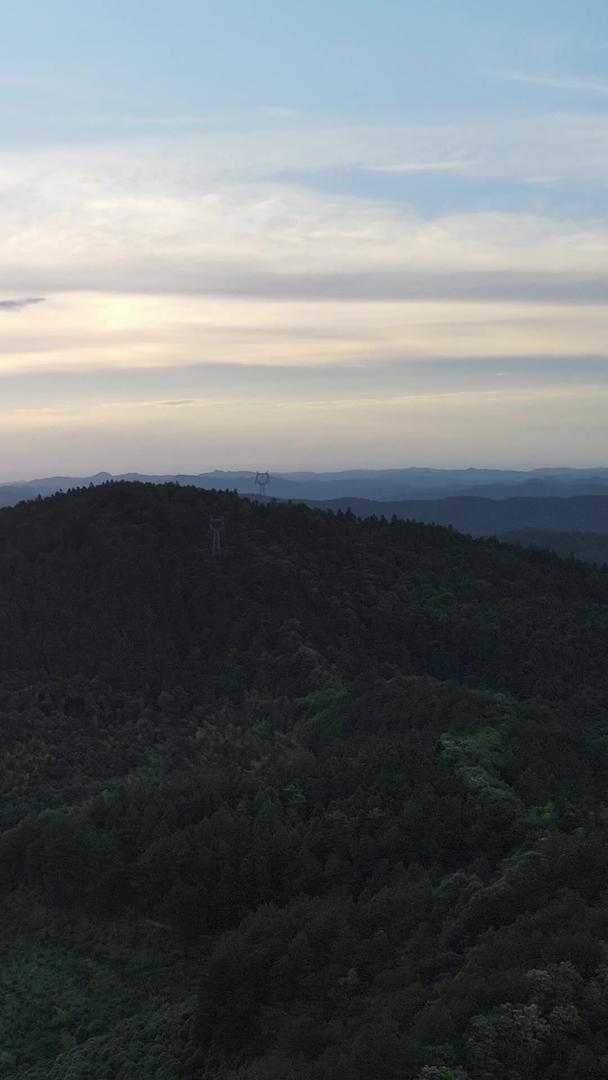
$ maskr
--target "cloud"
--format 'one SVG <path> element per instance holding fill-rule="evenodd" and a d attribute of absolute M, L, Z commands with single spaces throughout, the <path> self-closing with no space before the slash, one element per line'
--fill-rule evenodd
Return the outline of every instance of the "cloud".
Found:
<path fill-rule="evenodd" d="M 0 300 L 0 311 L 19 311 L 29 306 L 44 302 L 44 297 L 27 297 L 24 298 L 4 300 Z"/>
<path fill-rule="evenodd" d="M 183 114 L 145 115 L 123 113 L 118 115 L 112 114 L 92 116 L 87 119 L 86 124 L 91 127 L 110 127 L 114 130 L 118 128 L 183 129 L 189 129 L 218 127 L 227 123 L 227 118 L 219 114 Z"/>
<path fill-rule="evenodd" d="M 467 172 L 475 162 L 467 161 L 447 160 L 445 161 L 414 161 L 410 162 L 368 165 L 367 170 L 372 172 L 389 174 L 402 175 L 425 173 L 438 173 Z"/>
<path fill-rule="evenodd" d="M 82 431 L 69 456 L 96 444 L 95 466 L 142 465 L 180 460 L 183 439 L 193 462 L 206 446 L 204 464 L 225 464 L 228 445 L 235 460 L 249 460 L 256 446 L 268 462 L 293 439 L 293 464 L 335 454 L 352 463 L 353 431 L 366 430 L 360 453 L 370 460 L 428 458 L 429 424 L 442 433 L 464 446 L 474 428 L 481 446 L 493 446 L 493 427 L 513 409 L 500 458 L 518 420 L 516 406 L 532 383 L 538 390 L 537 412 L 528 414 L 529 424 L 543 423 L 542 388 L 606 381 L 601 357 L 608 337 L 608 221 L 596 213 L 549 213 L 542 185 L 528 183 L 529 203 L 515 213 L 505 201 L 504 179 L 550 178 L 586 196 L 608 173 L 608 117 L 570 115 L 421 125 L 356 126 L 289 121 L 284 129 L 220 130 L 194 137 L 125 139 L 124 143 L 0 151 L 0 280 L 9 281 L 15 300 L 0 301 L 0 309 L 15 310 L 48 297 L 34 318 L 5 318 L 0 343 L 3 409 L 32 408 L 31 418 L 12 412 L 11 432 L 57 427 L 58 447 L 68 407 L 70 432 Z M 432 216 L 389 197 L 409 172 L 426 186 L 429 171 L 447 174 L 435 182 L 447 193 L 445 204 Z M 315 189 L 309 174 L 320 167 L 386 173 L 395 183 L 377 178 L 363 195 Z M 450 201 L 458 170 L 488 182 L 463 211 Z M 454 395 L 464 387 L 472 396 L 466 423 L 451 421 Z M 585 408 L 599 416 L 599 401 L 588 387 L 581 395 L 577 423 L 585 434 Z M 569 394 L 553 397 L 558 443 L 558 407 L 568 429 Z M 490 391 L 494 419 L 486 425 L 483 393 Z M 419 423 L 421 440 L 408 443 L 402 432 Z M 343 416 L 344 426 L 334 437 L 327 414 Z M 521 367 L 499 377 L 512 360 Z"/>
<path fill-rule="evenodd" d="M 394 302 L 463 300 L 480 302 L 502 300 L 517 302 L 525 305 L 543 302 L 569 304 L 605 304 L 608 300 L 608 273 L 586 274 L 579 272 L 476 271 L 463 270 L 459 273 L 428 269 L 416 273 L 413 269 L 321 272 L 302 274 L 236 270 L 228 273 L 223 265 L 194 267 L 189 279 L 182 275 L 179 291 L 181 295 L 200 298 L 217 297 L 248 300 L 311 302 Z M 167 285 L 151 283 L 149 289 L 141 278 L 142 295 L 167 292 Z M 271 335 L 273 331 L 266 326 L 261 332 Z"/>
<path fill-rule="evenodd" d="M 496 76 L 507 81 L 541 86 L 553 89 L 603 95 L 608 95 L 608 81 L 600 79 L 592 79 L 530 74 L 519 72 L 499 72 Z"/>
<path fill-rule="evenodd" d="M 348 402 L 337 395 L 313 405 L 291 399 L 278 408 L 274 402 L 251 409 L 250 402 L 238 402 L 219 409 L 214 401 L 184 412 L 146 408 L 135 402 L 131 408 L 63 407 L 56 410 L 33 409 L 11 414 L 3 413 L 0 428 L 0 452 L 7 458 L 32 461 L 32 444 L 36 447 L 36 460 L 46 473 L 73 474 L 75 460 L 80 474 L 91 474 L 103 468 L 114 473 L 135 471 L 159 473 L 208 471 L 217 468 L 250 468 L 261 459 L 270 470 L 397 466 L 409 463 L 461 466 L 475 464 L 528 466 L 563 461 L 563 446 L 568 445 L 570 463 L 590 466 L 605 461 L 605 418 L 608 405 L 608 389 L 591 385 L 573 388 L 496 390 L 450 394 L 436 393 L 389 396 L 370 393 L 365 403 Z"/>
<path fill-rule="evenodd" d="M 176 376 L 156 397 L 163 400 L 182 400 L 199 395 L 180 381 L 178 370 L 189 364 L 219 364 L 225 371 L 222 394 L 232 380 L 237 395 L 247 396 L 239 374 L 242 364 L 281 368 L 298 366 L 321 372 L 330 365 L 361 366 L 372 372 L 380 359 L 398 361 L 477 358 L 484 363 L 495 357 L 543 356 L 570 357 L 574 363 L 582 356 L 602 356 L 608 336 L 608 305 L 554 301 L 472 300 L 456 296 L 446 299 L 395 300 L 289 299 L 184 295 L 82 294 L 57 294 L 36 320 L 14 320 L 0 339 L 0 372 L 5 376 L 22 372 L 37 372 L 97 370 L 105 393 L 111 395 L 117 369 L 137 368 L 151 378 L 153 372 L 175 370 Z"/>
<path fill-rule="evenodd" d="M 588 197 L 589 186 L 604 184 L 608 168 L 608 118 L 593 116 L 570 116 L 469 123 L 382 126 L 293 124 L 287 129 L 221 130 L 206 136 L 129 140 L 123 144 L 7 150 L 0 152 L 0 182 L 3 210 L 0 226 L 0 278 L 27 297 L 70 291 L 228 296 L 267 299 L 376 299 L 502 296 L 525 301 L 526 296 L 568 299 L 570 277 L 576 290 L 603 289 L 598 280 L 608 275 L 608 227 L 605 221 L 562 209 L 551 215 L 538 177 L 579 192 L 582 206 L 598 205 Z M 390 186 L 363 196 L 308 188 L 305 176 L 321 166 L 395 176 L 445 172 L 445 204 L 431 216 L 390 198 Z M 450 176 L 463 169 L 486 184 L 463 209 L 450 205 Z M 524 188 L 522 210 L 510 211 L 504 205 L 504 178 L 517 179 Z M 283 179 L 263 179 L 283 172 Z"/>

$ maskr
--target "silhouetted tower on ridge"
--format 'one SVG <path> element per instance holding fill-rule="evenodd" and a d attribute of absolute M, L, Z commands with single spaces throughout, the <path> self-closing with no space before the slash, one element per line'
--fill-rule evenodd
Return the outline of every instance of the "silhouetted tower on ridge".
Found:
<path fill-rule="evenodd" d="M 223 555 L 225 534 L 225 519 L 222 517 L 215 517 L 210 519 L 209 526 L 209 531 L 211 539 L 211 557 L 215 559 L 221 559 Z"/>
<path fill-rule="evenodd" d="M 262 472 L 256 472 L 255 482 L 257 490 L 257 494 L 261 497 L 264 497 L 266 493 L 266 488 L 271 481 L 270 475 L 268 471 Z"/>

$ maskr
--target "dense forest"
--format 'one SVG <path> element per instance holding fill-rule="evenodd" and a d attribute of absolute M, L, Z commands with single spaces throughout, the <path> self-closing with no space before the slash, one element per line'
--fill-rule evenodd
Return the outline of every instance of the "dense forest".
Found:
<path fill-rule="evenodd" d="M 571 556 L 581 560 L 594 563 L 600 566 L 608 566 L 608 533 L 554 531 L 528 528 L 502 535 L 503 541 L 550 550 L 566 557 Z"/>
<path fill-rule="evenodd" d="M 366 519 L 167 484 L 108 483 L 0 511 L 0 883 L 0 1079 L 14 1080 L 608 1080 L 608 573 L 575 560 L 402 520 Z M 223 558 L 212 558 L 208 521 L 224 517 Z"/>
<path fill-rule="evenodd" d="M 566 497 L 554 496 L 481 497 L 477 495 L 452 496 L 441 498 L 423 498 L 388 501 L 354 497 L 308 502 L 317 508 L 347 511 L 349 509 L 361 518 L 378 515 L 452 527 L 475 536 L 495 535 L 503 538 L 508 534 L 524 530 L 556 532 L 588 532 L 608 535 L 608 495 L 595 494 Z"/>

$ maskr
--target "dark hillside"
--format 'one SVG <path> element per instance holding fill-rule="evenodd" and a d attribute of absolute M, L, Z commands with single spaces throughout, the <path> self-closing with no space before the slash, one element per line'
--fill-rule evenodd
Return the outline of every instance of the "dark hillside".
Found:
<path fill-rule="evenodd" d="M 153 691 L 176 680 L 200 686 L 202 666 L 211 691 L 233 662 L 242 665 L 241 678 L 275 691 L 276 668 L 276 633 L 285 620 L 297 617 L 309 642 L 338 652 L 336 658 L 344 672 L 376 671 L 426 674 L 527 695 L 546 694 L 555 699 L 577 695 L 584 677 L 587 696 L 605 691 L 606 678 L 598 651 L 608 627 L 608 577 L 581 565 L 567 565 L 549 555 L 513 551 L 492 542 L 471 540 L 448 530 L 403 522 L 358 521 L 351 515 L 314 513 L 301 506 L 255 503 L 235 496 L 179 487 L 116 483 L 24 504 L 0 514 L 0 670 L 65 677 L 74 673 L 106 679 L 115 687 Z M 219 565 L 209 558 L 208 518 L 221 513 L 227 522 L 227 558 Z"/>
<path fill-rule="evenodd" d="M 471 539 L 437 526 L 369 520 L 183 487 L 118 483 L 26 503 L 0 513 L 1 924 L 0 1073 L 1 1080 L 174 1080 L 379 1080 L 591 1080 L 608 1077 L 608 914 L 607 717 L 608 574 L 571 560 Z M 211 559 L 208 520 L 221 514 L 226 522 L 226 558 Z"/>
<path fill-rule="evenodd" d="M 580 531 L 608 533 L 608 494 L 565 497 L 547 497 L 533 496 L 483 498 L 476 495 L 453 496 L 437 499 L 411 499 L 386 502 L 378 502 L 363 498 L 343 498 L 308 504 L 326 509 L 350 511 L 364 518 L 375 514 L 452 527 L 475 536 L 503 535 L 515 531 L 531 528 L 555 531 Z"/>
<path fill-rule="evenodd" d="M 563 532 L 530 528 L 512 531 L 503 535 L 502 540 L 509 543 L 516 543 L 524 546 L 540 548 L 552 551 L 564 557 L 572 557 L 604 567 L 608 567 L 608 533 L 579 532 Z"/>

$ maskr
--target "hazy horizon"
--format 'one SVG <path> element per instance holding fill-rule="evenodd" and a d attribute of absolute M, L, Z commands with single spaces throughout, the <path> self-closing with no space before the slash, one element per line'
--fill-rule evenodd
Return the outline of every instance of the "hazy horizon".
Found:
<path fill-rule="evenodd" d="M 608 9 L 598 1 L 512 3 L 507 10 L 473 0 L 451 5 L 276 0 L 130 4 L 37 1 L 4 12 L 0 112 L 0 273 L 0 457 L 3 475 L 15 477 L 107 471 L 173 472 L 240 468 L 244 461 L 277 470 L 399 467 L 401 462 L 528 469 L 567 463 L 585 468 L 608 459 L 608 77 Z"/>
<path fill-rule="evenodd" d="M 106 473 L 112 477 L 133 474 L 144 476 L 207 475 L 215 472 L 230 474 L 243 472 L 254 474 L 258 471 L 269 471 L 270 476 L 288 476 L 307 473 L 320 476 L 327 474 L 355 472 L 386 473 L 409 470 L 450 471 L 458 472 L 465 471 L 518 472 L 523 474 L 555 470 L 568 470 L 585 472 L 608 470 L 608 464 L 593 462 L 575 466 L 563 461 L 549 464 L 513 466 L 491 463 L 470 464 L 448 463 L 431 465 L 421 462 L 414 462 L 406 464 L 391 464 L 376 466 L 340 464 L 308 469 L 306 464 L 290 467 L 275 465 L 238 464 L 233 466 L 214 465 L 208 466 L 192 463 L 174 467 L 127 468 L 114 470 L 99 468 L 83 471 L 76 468 L 69 468 L 36 473 L 29 471 L 8 473 L 0 472 L 0 484 L 17 483 L 56 477 L 66 477 L 72 479 L 85 479 Z"/>

